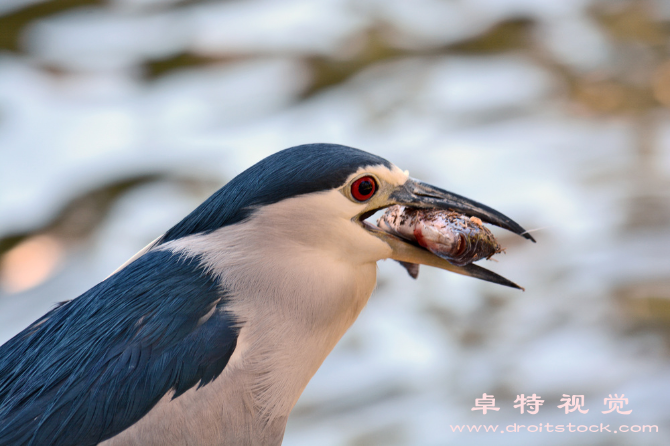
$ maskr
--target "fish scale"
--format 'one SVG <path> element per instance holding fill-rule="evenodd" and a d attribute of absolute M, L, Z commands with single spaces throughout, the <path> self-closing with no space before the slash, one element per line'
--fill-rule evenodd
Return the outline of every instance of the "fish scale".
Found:
<path fill-rule="evenodd" d="M 438 256 L 447 260 L 451 263 L 459 266 L 463 266 L 485 258 L 489 259 L 494 255 L 504 251 L 499 244 L 489 229 L 484 226 L 479 218 L 467 216 L 456 212 L 431 209 L 420 209 L 396 205 L 388 208 L 377 222 L 378 227 L 404 239 L 415 242 Z"/>

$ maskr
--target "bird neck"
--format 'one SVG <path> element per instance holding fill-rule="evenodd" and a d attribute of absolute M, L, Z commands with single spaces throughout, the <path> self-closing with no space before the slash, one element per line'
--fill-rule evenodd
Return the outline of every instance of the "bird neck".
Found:
<path fill-rule="evenodd" d="M 209 273 L 217 277 L 229 297 L 228 311 L 239 321 L 240 329 L 236 350 L 222 375 L 214 382 L 198 390 L 219 394 L 221 407 L 229 407 L 230 402 L 253 420 L 248 424 L 261 427 L 257 435 L 267 435 L 267 430 L 279 432 L 277 425 L 281 425 L 280 437 L 289 414 L 309 381 L 342 336 L 355 320 L 367 302 L 376 284 L 376 265 L 375 261 L 353 262 L 334 251 L 283 237 L 273 238 L 270 230 L 252 222 L 227 227 L 206 235 L 191 236 L 189 240 L 171 242 L 160 247 L 189 256 L 199 256 Z M 224 420 L 237 416 L 222 414 Z"/>

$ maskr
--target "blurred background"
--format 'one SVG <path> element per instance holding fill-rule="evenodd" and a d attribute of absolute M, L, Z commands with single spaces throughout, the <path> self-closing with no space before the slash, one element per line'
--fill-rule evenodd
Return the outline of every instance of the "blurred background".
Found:
<path fill-rule="evenodd" d="M 7 340 L 59 301 L 73 298 L 102 279 L 243 169 L 277 150 L 302 143 L 329 142 L 350 145 L 384 156 L 415 177 L 490 205 L 534 231 L 535 245 L 503 231 L 495 231 L 508 253 L 484 265 L 527 287 L 524 293 L 424 267 L 414 282 L 396 262 L 380 262 L 378 287 L 366 309 L 311 382 L 292 414 L 285 437 L 286 446 L 503 445 L 670 445 L 670 1 L 524 0 L 228 0 L 1 0 L 0 5 L 0 343 Z M 451 432 L 456 424 L 568 424 L 657 425 L 660 433 L 484 434 Z M 537 415 L 520 414 L 513 401 L 521 393 L 539 395 L 546 401 Z M 583 394 L 589 414 L 565 413 L 557 407 L 563 394 Z M 624 393 L 631 415 L 602 414 L 604 397 Z M 483 415 L 470 409 L 483 393 L 494 394 L 500 411 Z"/>

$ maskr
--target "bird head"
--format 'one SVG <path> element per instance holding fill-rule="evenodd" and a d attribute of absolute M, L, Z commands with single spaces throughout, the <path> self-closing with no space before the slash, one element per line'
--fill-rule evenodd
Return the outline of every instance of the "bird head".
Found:
<path fill-rule="evenodd" d="M 393 205 L 402 205 L 417 208 L 452 210 L 500 227 L 534 241 L 520 225 L 496 210 L 477 202 L 409 177 L 408 173 L 381 157 L 353 148 L 332 144 L 309 144 L 286 149 L 267 157 L 237 176 L 213 195 L 182 221 L 167 232 L 158 243 L 164 243 L 190 235 L 211 232 L 223 227 L 242 223 L 252 220 L 263 225 L 263 242 L 283 246 L 299 247 L 356 264 L 365 264 L 388 258 L 407 263 L 427 265 L 507 286 L 519 288 L 516 284 L 490 271 L 476 265 L 456 266 L 437 256 L 415 243 L 402 239 L 366 221 L 375 212 Z"/>

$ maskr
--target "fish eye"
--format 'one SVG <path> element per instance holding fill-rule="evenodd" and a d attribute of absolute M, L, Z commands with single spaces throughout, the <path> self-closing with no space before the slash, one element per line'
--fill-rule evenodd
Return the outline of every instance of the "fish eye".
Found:
<path fill-rule="evenodd" d="M 377 184 L 374 178 L 370 176 L 363 176 L 354 182 L 351 187 L 351 193 L 355 200 L 361 202 L 369 200 L 373 196 L 377 189 Z"/>

